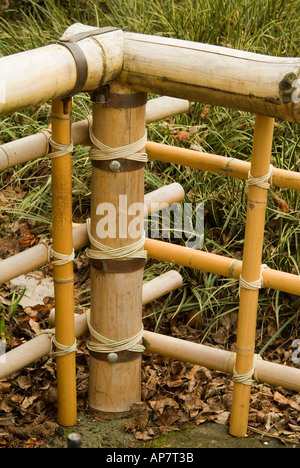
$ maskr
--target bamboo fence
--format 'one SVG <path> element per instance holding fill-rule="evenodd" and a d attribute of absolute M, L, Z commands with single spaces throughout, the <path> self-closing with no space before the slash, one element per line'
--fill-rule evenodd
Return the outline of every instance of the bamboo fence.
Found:
<path fill-rule="evenodd" d="M 0 170 L 31 160 L 49 156 L 49 144 L 52 149 L 53 254 L 55 294 L 55 326 L 49 334 L 43 334 L 6 354 L 6 364 L 0 364 L 0 378 L 47 354 L 54 342 L 56 350 L 58 385 L 58 422 L 69 427 L 76 422 L 75 338 L 89 331 L 91 353 L 89 403 L 92 408 L 104 411 L 124 411 L 140 399 L 141 359 L 142 349 L 205 366 L 232 374 L 234 382 L 232 410 L 229 432 L 243 438 L 247 431 L 250 395 L 253 379 L 300 391 L 300 369 L 257 360 L 254 352 L 258 295 L 261 287 L 271 288 L 299 295 L 300 276 L 273 270 L 262 265 L 262 252 L 267 194 L 270 184 L 295 190 L 300 188 L 299 173 L 270 167 L 274 118 L 300 123 L 299 75 L 300 59 L 273 57 L 193 42 L 137 34 L 110 27 L 99 29 L 75 23 L 57 42 L 38 49 L 0 58 L 0 81 L 2 90 L 0 116 L 52 100 L 52 129 L 0 146 Z M 129 236 L 118 236 L 102 244 L 97 229 L 99 219 L 98 206 L 104 203 L 116 204 L 119 195 L 126 195 L 131 203 L 144 203 L 143 182 L 145 148 L 150 158 L 187 166 L 245 180 L 249 186 L 243 261 L 141 237 L 136 242 Z M 158 288 L 156 294 L 145 297 L 145 288 L 142 284 L 145 256 L 238 279 L 240 281 L 240 298 L 236 354 L 142 330 L 142 305 L 168 290 L 180 286 L 181 278 L 175 277 L 171 286 Z M 192 100 L 254 113 L 256 117 L 251 163 L 145 141 L 145 127 L 147 122 L 188 110 L 188 102 Z M 71 141 L 91 147 L 92 175 L 91 222 L 72 229 L 71 206 Z M 72 251 L 87 245 L 91 261 L 91 309 L 89 316 L 74 317 Z M 41 244 L 0 262 L 0 281 L 4 282 L 16 276 L 47 264 L 49 257 L 49 247 Z M 71 124 L 71 97 L 79 92 L 91 92 L 94 114 L 86 120 Z M 182 188 L 175 183 L 169 192 L 166 187 L 153 197 L 161 209 L 164 203 L 183 199 Z M 166 96 L 146 103 L 148 92 Z M 118 210 L 116 224 L 120 225 L 124 213 Z M 151 207 L 146 206 L 143 215 L 151 214 Z M 134 252 L 131 245 L 138 245 Z"/>

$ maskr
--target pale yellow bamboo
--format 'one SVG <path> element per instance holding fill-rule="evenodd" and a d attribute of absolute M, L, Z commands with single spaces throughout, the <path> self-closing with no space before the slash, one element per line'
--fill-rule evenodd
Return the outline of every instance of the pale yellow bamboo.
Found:
<path fill-rule="evenodd" d="M 165 94 L 194 101 L 266 115 L 294 122 L 300 122 L 300 106 L 296 79 L 299 72 L 300 58 L 293 58 L 275 57 L 246 52 L 229 48 L 175 39 L 124 32 L 124 63 L 120 78 L 122 82 L 140 91 L 156 93 L 161 95 Z"/>
<path fill-rule="evenodd" d="M 231 352 L 213 347 L 183 340 L 173 337 L 144 330 L 144 342 L 147 352 L 167 356 L 180 361 L 206 367 L 212 369 L 232 375 L 236 360 L 236 353 Z M 40 335 L 17 347 L 0 357 L 0 379 L 6 378 L 45 356 L 50 352 L 51 344 L 48 335 Z M 280 387 L 298 392 L 300 391 L 300 369 L 277 363 L 273 363 L 260 359 L 256 361 L 256 374 L 259 382 Z M 79 315 L 75 314 L 75 329 L 76 337 L 80 338 L 88 332 L 87 322 L 85 314 Z M 55 320 L 53 313 L 49 319 Z M 157 297 L 154 293 L 153 300 Z"/>
<path fill-rule="evenodd" d="M 41 104 L 55 98 L 63 97 L 74 89 L 77 77 L 77 70 L 76 63 L 72 54 L 66 47 L 54 43 L 43 47 L 0 58 L 0 78 L 1 86 L 0 115 L 8 114 L 27 107 Z M 114 31 L 81 40 L 77 43 L 79 48 L 86 59 L 87 65 L 87 78 L 83 91 L 91 91 L 113 80 L 119 76 L 123 63 L 123 30 L 114 30 Z M 90 32 L 96 29 L 90 26 L 74 24 L 63 35 L 69 37 L 80 32 Z"/>
<path fill-rule="evenodd" d="M 54 261 L 59 259 L 56 254 L 70 255 L 73 249 L 72 230 L 72 181 L 71 152 L 61 156 L 52 158 L 52 230 Z M 74 319 L 74 283 L 73 262 L 70 261 L 62 265 L 56 265 L 54 262 L 53 271 L 56 314 L 56 341 L 61 345 L 71 347 L 75 342 Z M 57 356 L 58 422 L 64 426 L 71 426 L 77 423 L 76 369 L 75 351 L 62 356 Z M 72 101 L 56 99 L 52 103 L 52 137 L 54 142 L 64 145 L 69 146 L 71 141 L 71 119 Z M 54 147 L 52 152 L 58 151 Z"/>
<path fill-rule="evenodd" d="M 256 185 L 249 186 L 245 236 L 243 257 L 242 278 L 249 283 L 258 280 L 261 274 L 262 252 L 264 235 L 265 215 L 268 191 L 267 189 Z M 236 371 L 238 375 L 244 375 L 250 372 L 253 367 L 254 359 L 256 323 L 259 289 L 252 290 L 241 286 L 237 337 L 237 346 Z M 251 165 L 251 173 L 253 177 L 261 177 L 269 173 L 273 138 L 274 118 L 256 115 Z M 234 386 L 230 426 L 230 434 L 243 438 L 247 433 L 251 386 L 235 381 Z"/>
<path fill-rule="evenodd" d="M 13 167 L 18 164 L 22 164 L 31 161 L 44 157 L 47 153 L 48 147 L 47 130 L 44 134 L 42 132 L 0 145 L 0 171 Z M 184 112 L 187 112 L 189 108 L 189 101 L 166 96 L 162 96 L 148 101 L 146 107 L 146 122 L 149 123 Z M 72 123 L 71 130 L 71 135 L 74 146 L 80 145 L 91 146 L 91 142 L 89 137 L 88 124 L 88 120 L 85 119 L 80 121 Z"/>
<path fill-rule="evenodd" d="M 48 334 L 41 334 L 36 337 L 19 346 L 12 349 L 4 355 L 0 356 L 0 380 L 8 377 L 23 368 L 48 355 L 51 349 L 51 339 Z M 182 276 L 177 272 L 172 270 L 142 284 L 142 303 L 145 305 L 152 301 L 157 299 L 175 289 L 181 287 L 183 281 Z M 89 332 L 85 313 L 80 315 L 75 314 L 75 334 L 78 339 Z M 52 328 L 55 324 L 55 310 L 53 309 L 49 316 L 48 323 Z M 50 330 L 55 333 L 55 327 Z"/>
<path fill-rule="evenodd" d="M 232 375 L 236 360 L 236 353 L 231 352 L 213 347 L 192 342 L 144 330 L 144 344 L 147 351 L 174 359 L 202 366 Z M 300 391 L 300 369 L 281 364 L 273 363 L 260 359 L 256 360 L 256 374 L 258 382 L 285 388 L 295 391 Z"/>
<path fill-rule="evenodd" d="M 193 42 L 132 33 L 119 30 L 78 41 L 78 46 L 86 58 L 88 66 L 88 76 L 84 91 L 96 89 L 120 77 L 126 84 L 135 89 L 162 95 L 166 94 L 181 98 L 268 115 L 285 120 L 300 122 L 300 115 L 296 81 L 299 70 L 299 58 L 272 57 L 227 48 Z M 75 60 L 69 50 L 61 45 L 52 44 L 47 46 L 6 57 L 0 59 L 1 100 L 0 105 L 0 115 L 6 114 L 45 102 L 56 97 L 60 97 L 73 90 L 76 81 L 77 73 Z M 71 37 L 75 34 L 93 30 L 90 26 L 76 24 L 69 27 L 64 36 Z"/>

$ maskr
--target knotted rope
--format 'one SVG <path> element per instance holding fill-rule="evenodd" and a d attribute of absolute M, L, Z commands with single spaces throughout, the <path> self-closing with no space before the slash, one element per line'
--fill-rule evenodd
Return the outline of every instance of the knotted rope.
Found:
<path fill-rule="evenodd" d="M 90 323 L 89 311 L 86 314 L 87 318 L 87 322 L 90 333 L 98 342 L 96 343 L 92 341 L 88 340 L 87 344 L 88 350 L 98 353 L 106 353 L 126 351 L 130 351 L 138 353 L 142 353 L 146 348 L 140 342 L 143 337 L 143 328 L 134 336 L 130 338 L 120 341 L 116 341 L 106 338 L 94 330 Z"/>
<path fill-rule="evenodd" d="M 239 383 L 250 386 L 258 382 L 259 382 L 257 375 L 257 368 L 256 363 L 258 359 L 262 359 L 260 355 L 256 354 L 254 354 L 253 368 L 247 373 L 243 374 L 237 374 L 236 370 L 234 365 L 233 374 L 233 381 L 237 383 Z M 253 375 L 254 379 L 250 379 Z"/>
<path fill-rule="evenodd" d="M 49 354 L 50 354 L 55 357 L 62 357 L 77 351 L 77 341 L 75 338 L 75 342 L 70 346 L 64 345 L 57 342 L 55 335 L 55 330 L 49 329 L 45 329 L 40 332 L 39 335 L 46 334 L 51 338 L 51 348 Z M 60 351 L 53 351 L 53 344 L 56 348 Z"/>
<path fill-rule="evenodd" d="M 147 258 L 147 250 L 139 250 L 144 247 L 145 240 L 145 236 L 144 236 L 136 242 L 132 244 L 123 247 L 117 248 L 113 248 L 106 246 L 99 242 L 92 236 L 90 224 L 91 220 L 87 219 L 86 221 L 88 237 L 92 245 L 94 245 L 98 250 L 89 249 L 91 248 L 86 249 L 86 254 L 89 258 L 96 259 L 116 259 L 139 258 Z"/>
<path fill-rule="evenodd" d="M 249 170 L 248 174 L 248 178 L 247 182 L 248 186 L 259 186 L 260 188 L 269 189 L 273 183 L 272 174 L 273 176 L 273 165 L 270 165 L 270 169 L 269 173 L 263 176 L 255 177 L 252 176 L 250 170 Z M 271 180 L 270 181 L 270 182 L 267 181 Z"/>
<path fill-rule="evenodd" d="M 104 144 L 97 139 L 93 133 L 92 128 L 92 116 L 87 117 L 89 128 L 89 132 L 90 138 L 92 142 L 96 148 L 91 148 L 89 154 L 90 159 L 99 161 L 119 159 L 123 158 L 140 162 L 147 162 L 147 153 L 143 152 L 139 152 L 141 148 L 145 147 L 147 140 L 147 133 L 138 141 L 121 147 L 112 148 Z"/>

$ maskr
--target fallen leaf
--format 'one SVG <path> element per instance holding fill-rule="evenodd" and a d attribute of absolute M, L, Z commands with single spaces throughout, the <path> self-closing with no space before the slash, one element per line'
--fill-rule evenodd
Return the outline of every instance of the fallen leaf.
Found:
<path fill-rule="evenodd" d="M 33 246 L 36 242 L 36 237 L 34 234 L 30 233 L 26 233 L 21 237 L 19 238 L 19 242 L 23 248 L 28 248 Z"/>
<path fill-rule="evenodd" d="M 165 426 L 171 426 L 180 419 L 174 408 L 167 408 L 158 419 L 155 420 L 155 423 L 161 425 L 161 424 Z"/>
<path fill-rule="evenodd" d="M 210 107 L 206 106 L 205 106 L 200 115 L 201 118 L 204 119 L 205 119 L 207 115 L 208 115 L 211 110 Z"/>
<path fill-rule="evenodd" d="M 172 134 L 171 137 L 180 141 L 185 141 L 190 139 L 190 134 L 187 132 L 183 130 L 175 134 Z"/>
<path fill-rule="evenodd" d="M 298 403 L 291 399 L 289 399 L 287 398 L 277 391 L 275 391 L 274 396 L 274 400 L 283 406 L 289 406 L 297 410 L 298 411 L 300 411 L 300 405 L 298 405 Z"/>
<path fill-rule="evenodd" d="M 41 328 L 38 322 L 37 322 L 31 318 L 29 320 L 29 324 L 32 330 L 38 335 L 40 333 L 41 329 Z"/>
<path fill-rule="evenodd" d="M 289 212 L 289 206 L 284 200 L 279 197 L 275 195 L 274 198 L 277 204 L 277 210 L 285 213 Z"/>

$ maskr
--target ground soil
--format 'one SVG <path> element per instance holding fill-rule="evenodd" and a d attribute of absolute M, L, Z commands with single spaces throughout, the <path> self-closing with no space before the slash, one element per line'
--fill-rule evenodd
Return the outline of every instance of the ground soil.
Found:
<path fill-rule="evenodd" d="M 123 416 L 98 415 L 96 420 L 89 417 L 80 416 L 78 420 L 78 425 L 71 428 L 62 429 L 62 434 L 49 438 L 41 448 L 68 448 L 67 438 L 68 434 L 75 432 L 80 434 L 82 443 L 81 448 L 108 448 L 123 449 L 146 448 L 144 449 L 159 448 L 165 449 L 172 448 L 263 448 L 300 448 L 299 444 L 290 443 L 285 439 L 252 432 L 247 437 L 242 439 L 234 437 L 229 434 L 228 426 L 210 422 L 205 423 L 199 426 L 192 423 L 183 425 L 180 430 L 172 431 L 161 436 L 152 442 L 144 443 L 138 441 L 129 433 L 124 430 L 124 427 L 130 418 Z"/>

